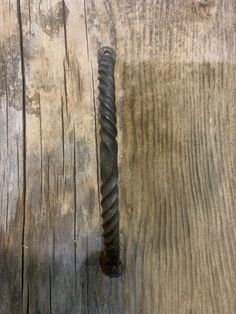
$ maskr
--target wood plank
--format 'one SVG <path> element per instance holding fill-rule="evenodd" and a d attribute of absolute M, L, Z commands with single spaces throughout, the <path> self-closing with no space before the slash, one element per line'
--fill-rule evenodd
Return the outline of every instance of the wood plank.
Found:
<path fill-rule="evenodd" d="M 0 313 L 6 314 L 23 313 L 100 313 L 104 314 L 143 313 L 232 313 L 236 313 L 236 266 L 235 161 L 236 119 L 235 98 L 236 61 L 235 20 L 236 5 L 234 0 L 193 1 L 113 0 L 102 1 L 52 0 L 9 1 L 0 2 L 0 119 L 1 125 L 0 148 L 0 278 L 1 282 Z M 101 247 L 97 160 L 98 125 L 97 120 L 97 51 L 103 45 L 111 45 L 117 51 L 116 83 L 120 178 L 121 256 L 125 269 L 123 276 L 117 279 L 109 279 L 101 273 L 98 262 L 98 253 Z"/>
<path fill-rule="evenodd" d="M 23 162 L 24 150 L 24 129 L 23 125 L 24 117 L 24 109 L 22 90 L 22 63 L 18 14 L 17 5 L 16 1 L 1 1 L 0 6 L 0 123 L 1 127 L 0 146 L 0 247 L 0 280 L 1 284 L 0 305 L 0 313 L 19 313 L 22 302 L 22 266 L 23 262 L 22 247 L 23 221 L 24 219 L 24 166 Z"/>
<path fill-rule="evenodd" d="M 96 50 L 102 45 L 111 45 L 117 52 L 116 82 L 120 157 L 121 207 L 121 227 L 123 258 L 125 265 L 125 273 L 121 285 L 117 282 L 110 283 L 109 288 L 112 292 L 105 290 L 102 279 L 97 285 L 97 303 L 99 307 L 99 313 L 235 313 L 236 309 L 235 290 L 236 286 L 235 269 L 235 253 L 236 235 L 234 226 L 236 221 L 235 210 L 235 144 L 236 137 L 235 82 L 235 1 L 229 1 L 166 1 L 86 1 L 90 46 L 90 54 L 93 59 L 94 77 L 96 73 Z"/>
<path fill-rule="evenodd" d="M 84 8 L 76 1 L 36 1 L 22 2 L 21 13 L 23 17 L 23 40 L 25 65 L 26 105 L 27 110 L 26 121 L 27 150 L 26 161 L 26 211 L 24 244 L 26 248 L 24 252 L 25 257 L 24 276 L 24 313 L 79 313 L 86 312 L 88 307 L 89 281 L 88 264 L 89 257 L 100 242 L 100 229 L 98 203 L 97 172 L 95 130 L 91 72 L 86 47 L 86 32 L 84 20 L 79 17 L 84 12 Z"/>

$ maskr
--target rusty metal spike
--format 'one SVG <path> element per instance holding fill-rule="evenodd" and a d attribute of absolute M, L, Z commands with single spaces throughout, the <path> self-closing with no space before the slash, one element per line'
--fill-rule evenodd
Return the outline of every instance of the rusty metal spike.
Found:
<path fill-rule="evenodd" d="M 117 133 L 116 122 L 115 89 L 114 71 L 116 58 L 115 51 L 109 47 L 104 47 L 99 50 L 98 62 L 99 62 L 98 70 L 99 88 L 99 97 L 100 105 L 99 109 L 100 135 L 100 163 L 101 189 L 102 201 L 101 199 L 103 236 L 104 249 L 101 255 L 100 262 L 102 270 L 105 274 L 111 277 L 118 277 L 122 271 L 122 265 L 120 261 L 119 238 L 119 220 L 118 197 L 118 169 L 117 162 L 118 146 L 116 138 Z"/>

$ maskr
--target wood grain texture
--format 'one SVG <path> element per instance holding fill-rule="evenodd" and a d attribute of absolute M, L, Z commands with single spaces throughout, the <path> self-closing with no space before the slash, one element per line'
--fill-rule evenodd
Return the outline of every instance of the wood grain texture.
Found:
<path fill-rule="evenodd" d="M 21 307 L 22 303 L 22 280 L 23 256 L 22 243 L 24 212 L 24 163 L 23 159 L 24 155 L 24 124 L 22 78 L 21 51 L 17 5 L 13 0 L 12 2 L 1 2 L 0 7 L 0 102 L 0 124 L 1 128 L 0 143 L 0 248 L 0 280 L 1 284 L 0 305 L 0 313 L 17 313 Z"/>
<path fill-rule="evenodd" d="M 3 0 L 0 4 L 0 115 L 1 126 L 0 147 L 0 277 L 1 283 L 0 314 L 29 313 L 69 313 L 134 314 L 204 313 L 234 314 L 236 310 L 236 214 L 235 210 L 236 174 L 236 111 L 235 107 L 236 91 L 236 6 L 235 1 L 211 0 L 174 1 L 132 0 L 45 1 L 41 0 L 17 1 Z M 106 278 L 100 271 L 98 260 L 102 235 L 99 205 L 98 154 L 98 110 L 97 51 L 103 45 L 109 45 L 117 51 L 116 86 L 120 178 L 121 258 L 125 268 L 123 276 L 117 279 Z"/>

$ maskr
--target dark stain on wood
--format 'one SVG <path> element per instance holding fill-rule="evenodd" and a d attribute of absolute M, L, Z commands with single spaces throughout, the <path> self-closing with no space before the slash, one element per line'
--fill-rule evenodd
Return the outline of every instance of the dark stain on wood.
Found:
<path fill-rule="evenodd" d="M 22 199 L 20 196 L 16 202 L 15 215 L 8 223 L 8 227 L 5 231 L 1 225 L 0 230 L 0 276 L 2 293 L 0 296 L 0 313 L 16 313 L 21 307 L 21 300 L 22 294 L 21 287 L 19 284 L 21 281 L 21 275 L 22 261 L 21 256 L 22 248 L 21 244 L 22 230 Z"/>
<path fill-rule="evenodd" d="M 42 29 L 48 36 L 52 37 L 57 36 L 62 29 L 63 29 L 68 17 L 69 13 L 69 11 L 67 7 L 64 2 L 65 1 L 59 1 L 59 2 L 52 6 L 48 11 L 49 12 L 43 13 L 40 9 L 39 12 L 39 19 Z"/>
<path fill-rule="evenodd" d="M 14 101 L 21 93 L 22 89 L 22 85 L 21 78 L 19 75 L 21 64 L 21 56 L 18 49 L 19 45 L 19 38 L 15 35 L 11 35 L 1 42 L 0 47 L 0 96 L 6 97 L 8 105 L 13 107 L 17 110 L 23 109 L 19 102 Z"/>
<path fill-rule="evenodd" d="M 88 156 L 89 152 L 88 143 L 83 139 L 76 143 L 77 147 L 77 153 L 78 163 L 79 171 L 85 171 L 86 173 L 87 167 L 90 165 L 88 164 L 89 160 Z"/>
<path fill-rule="evenodd" d="M 219 0 L 194 0 L 193 3 L 193 9 L 196 14 L 201 18 L 203 19 L 207 19 L 211 18 L 215 16 L 217 12 L 217 1 Z"/>
<path fill-rule="evenodd" d="M 27 96 L 26 101 L 26 112 L 29 114 L 35 114 L 38 118 L 40 115 L 40 95 L 37 91 L 32 97 Z"/>

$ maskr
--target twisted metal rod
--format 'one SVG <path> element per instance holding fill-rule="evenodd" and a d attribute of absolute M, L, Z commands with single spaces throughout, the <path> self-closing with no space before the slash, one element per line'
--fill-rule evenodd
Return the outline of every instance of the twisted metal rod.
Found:
<path fill-rule="evenodd" d="M 100 262 L 102 270 L 105 274 L 111 277 L 117 277 L 121 274 L 122 268 L 119 256 L 119 221 L 118 198 L 118 170 L 117 161 L 118 147 L 116 138 L 117 134 L 116 121 L 115 90 L 114 72 L 116 56 L 114 50 L 109 47 L 104 47 L 99 50 L 99 65 L 98 69 L 99 89 L 99 97 L 100 105 L 99 109 L 100 135 L 100 174 L 102 183 L 101 188 L 101 192 L 102 198 L 101 202 L 102 212 L 102 220 L 104 249 L 101 256 Z"/>

